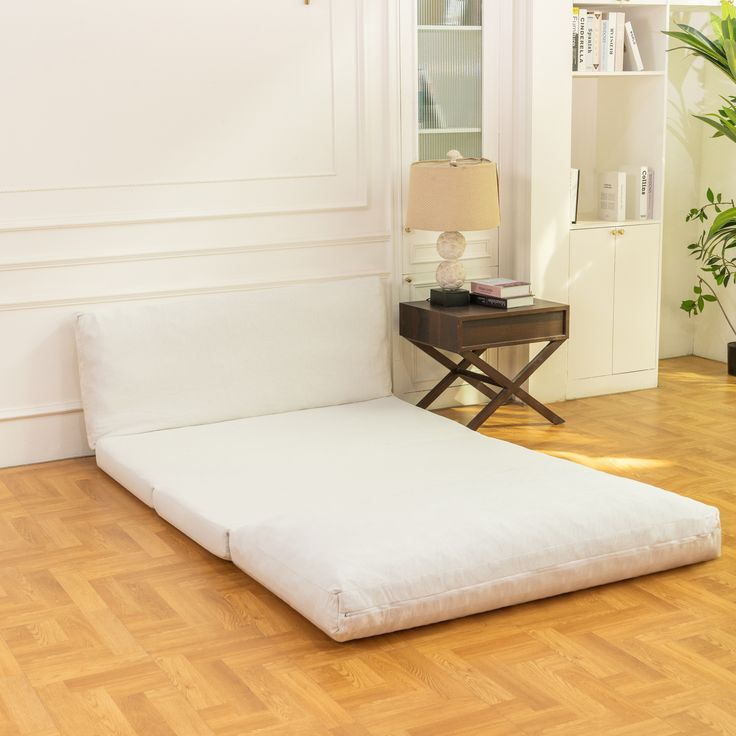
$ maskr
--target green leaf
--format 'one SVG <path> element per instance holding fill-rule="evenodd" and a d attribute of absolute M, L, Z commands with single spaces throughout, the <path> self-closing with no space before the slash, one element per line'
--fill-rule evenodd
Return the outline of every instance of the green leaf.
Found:
<path fill-rule="evenodd" d="M 717 299 L 714 295 L 710 294 L 705 294 L 704 293 L 703 298 L 706 302 L 715 302 L 718 300 Z"/>
<path fill-rule="evenodd" d="M 690 312 L 695 306 L 695 302 L 692 300 L 684 300 L 681 304 L 680 308 L 685 311 Z"/>
<path fill-rule="evenodd" d="M 714 194 L 711 188 L 708 188 L 706 194 L 707 198 L 710 203 L 714 203 Z"/>
<path fill-rule="evenodd" d="M 730 38 L 724 38 L 723 45 L 730 72 L 731 77 L 736 80 L 736 40 L 732 37 Z"/>
<path fill-rule="evenodd" d="M 731 279 L 732 275 L 731 273 L 730 273 L 726 275 L 723 281 L 723 286 L 726 287 Z"/>
<path fill-rule="evenodd" d="M 694 286 L 693 288 L 693 292 L 696 294 L 701 294 L 702 292 L 702 288 L 699 286 Z"/>
<path fill-rule="evenodd" d="M 704 300 L 702 296 L 700 296 L 697 301 L 697 305 L 699 310 L 702 311 L 704 307 Z"/>
<path fill-rule="evenodd" d="M 711 225 L 708 236 L 710 238 L 717 234 L 730 224 L 736 224 L 736 207 L 730 207 L 716 216 Z"/>

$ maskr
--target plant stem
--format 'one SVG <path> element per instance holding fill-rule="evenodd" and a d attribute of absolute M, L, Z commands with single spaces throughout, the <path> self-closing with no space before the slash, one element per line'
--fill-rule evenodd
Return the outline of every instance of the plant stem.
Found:
<path fill-rule="evenodd" d="M 698 276 L 699 281 L 702 286 L 706 286 L 711 293 L 715 298 L 718 305 L 722 313 L 724 318 L 728 324 L 732 332 L 736 335 L 736 329 L 733 324 L 729 318 L 720 301 L 720 300 L 714 290 L 702 277 Z"/>

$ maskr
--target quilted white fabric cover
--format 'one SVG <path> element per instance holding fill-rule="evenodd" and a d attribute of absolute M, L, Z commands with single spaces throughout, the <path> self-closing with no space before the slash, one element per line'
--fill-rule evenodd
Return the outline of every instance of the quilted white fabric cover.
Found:
<path fill-rule="evenodd" d="M 341 641 L 435 622 L 717 557 L 721 546 L 718 510 L 678 495 L 478 435 L 454 423 L 390 397 L 365 402 L 129 436 L 107 436 L 98 443 L 98 463 L 181 530 L 215 554 L 232 560 L 333 638 Z"/>
<path fill-rule="evenodd" d="M 379 277 L 365 278 L 182 298 L 106 305 L 78 315 L 76 328 L 82 395 L 89 444 L 93 449 L 101 436 L 137 433 L 372 399 L 391 394 L 385 298 Z"/>

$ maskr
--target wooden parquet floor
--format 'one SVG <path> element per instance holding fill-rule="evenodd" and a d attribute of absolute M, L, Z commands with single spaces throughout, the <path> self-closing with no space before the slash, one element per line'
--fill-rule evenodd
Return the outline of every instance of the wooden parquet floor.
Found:
<path fill-rule="evenodd" d="M 197 547 L 84 459 L 0 471 L 0 734 L 44 736 L 236 736 L 247 734 L 302 736 L 533 736 L 664 736 L 704 734 L 736 735 L 736 487 L 736 380 L 726 378 L 724 366 L 691 357 L 662 362 L 661 389 L 571 402 L 556 407 L 568 424 L 555 428 L 521 406 L 505 407 L 484 432 L 605 470 L 663 486 L 720 507 L 724 530 L 724 556 L 716 561 L 415 630 L 344 644 L 333 643 L 253 580 Z M 466 410 L 444 412 L 463 419 Z"/>

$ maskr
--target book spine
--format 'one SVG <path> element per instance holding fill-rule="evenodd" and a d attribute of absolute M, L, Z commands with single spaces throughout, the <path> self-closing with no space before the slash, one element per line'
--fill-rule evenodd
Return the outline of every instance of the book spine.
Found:
<path fill-rule="evenodd" d="M 592 32 L 593 54 L 592 62 L 594 71 L 601 71 L 601 47 L 602 25 L 602 15 L 601 11 L 594 11 L 591 32 Z"/>
<path fill-rule="evenodd" d="M 507 309 L 508 307 L 508 300 L 503 298 L 476 294 L 471 294 L 471 302 L 484 306 Z"/>
<path fill-rule="evenodd" d="M 616 36 L 617 27 L 616 20 L 616 13 L 609 13 L 608 16 L 607 41 L 606 52 L 606 67 L 605 71 L 610 72 L 616 71 L 615 64 Z"/>
<path fill-rule="evenodd" d="M 623 172 L 618 172 L 617 181 L 617 185 L 616 220 L 621 221 L 626 220 L 626 174 Z"/>
<path fill-rule="evenodd" d="M 572 168 L 570 175 L 570 220 L 573 224 L 577 222 L 579 191 L 579 181 L 580 174 L 579 169 Z"/>
<path fill-rule="evenodd" d="M 586 11 L 586 27 L 585 50 L 585 71 L 591 72 L 594 68 L 593 64 L 594 52 L 594 15 L 592 11 Z"/>
<path fill-rule="evenodd" d="M 644 67 L 632 23 L 630 21 L 625 23 L 626 37 L 626 43 L 625 47 L 627 51 L 628 63 L 632 71 L 644 71 Z"/>
<path fill-rule="evenodd" d="M 578 71 L 578 57 L 579 35 L 579 7 L 573 7 L 572 12 L 572 71 Z"/>
<path fill-rule="evenodd" d="M 639 184 L 639 200 L 638 215 L 640 219 L 648 219 L 649 182 L 649 171 L 648 167 L 640 167 Z"/>
<path fill-rule="evenodd" d="M 649 168 L 648 170 L 647 191 L 647 213 L 648 219 L 654 219 L 654 191 L 655 181 L 653 169 Z"/>
<path fill-rule="evenodd" d="M 619 72 L 623 71 L 624 53 L 625 23 L 625 13 L 621 12 L 616 12 L 616 37 L 615 60 L 615 71 Z"/>
<path fill-rule="evenodd" d="M 580 9 L 578 19 L 578 32 L 577 55 L 577 71 L 586 71 L 586 55 L 588 15 L 586 9 Z"/>
<path fill-rule="evenodd" d="M 499 291 L 499 287 L 491 286 L 485 284 L 471 283 L 471 293 L 491 298 L 502 298 Z"/>
<path fill-rule="evenodd" d="M 601 22 L 600 45 L 600 71 L 604 72 L 608 71 L 607 67 L 608 61 L 608 43 L 609 21 L 607 17 L 602 17 Z"/>

